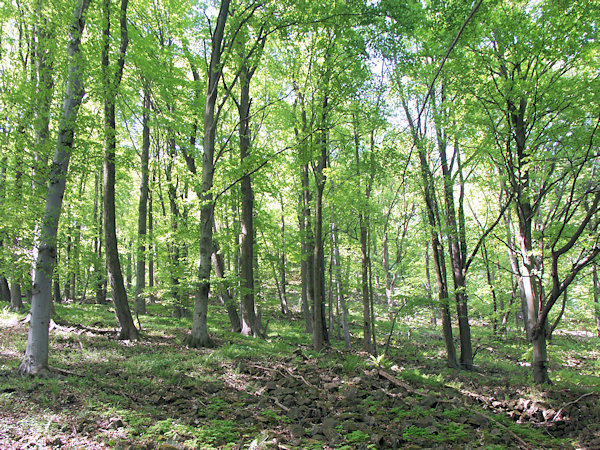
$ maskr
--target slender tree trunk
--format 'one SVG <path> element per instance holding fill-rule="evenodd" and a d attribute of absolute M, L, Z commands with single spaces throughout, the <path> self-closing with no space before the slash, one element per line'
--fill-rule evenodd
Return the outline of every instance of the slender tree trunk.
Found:
<path fill-rule="evenodd" d="M 174 303 L 173 316 L 177 318 L 182 318 L 185 313 L 185 309 L 186 305 L 182 293 L 182 287 L 180 282 L 181 264 L 181 248 L 178 233 L 179 225 L 182 219 L 182 217 L 177 200 L 177 192 L 176 183 L 173 179 L 172 170 L 176 153 L 176 147 L 175 138 L 171 136 L 168 140 L 168 146 L 169 160 L 165 168 L 165 175 L 168 186 L 167 190 L 169 202 L 170 222 L 171 239 L 167 243 L 169 254 L 170 271 L 169 271 L 171 280 L 170 293 Z M 170 130 L 168 134 L 173 134 Z"/>
<path fill-rule="evenodd" d="M 241 334 L 257 337 L 259 332 L 257 324 L 255 306 L 254 271 L 254 225 L 253 221 L 254 209 L 254 195 L 250 175 L 245 173 L 241 180 L 241 212 L 240 223 L 241 227 L 240 244 L 240 282 L 242 318 L 242 325 Z M 249 116 L 250 110 L 250 81 L 253 73 L 244 66 L 240 71 L 240 100 L 238 104 L 238 108 L 240 123 L 239 127 L 240 147 L 240 161 L 242 170 L 247 171 L 246 167 L 250 154 L 250 120 Z"/>
<path fill-rule="evenodd" d="M 0 301 L 8 303 L 10 303 L 11 299 L 11 295 L 9 286 L 7 278 L 3 275 L 1 276 L 0 277 Z"/>
<path fill-rule="evenodd" d="M 314 302 L 314 259 L 312 249 L 314 249 L 314 237 L 311 224 L 312 220 L 310 206 L 312 201 L 309 182 L 308 169 L 308 165 L 304 165 L 302 169 L 302 202 L 303 206 L 301 219 L 303 235 L 302 236 L 302 262 L 304 265 L 305 275 L 302 279 L 302 287 L 306 297 L 306 305 L 304 309 L 305 321 L 305 329 L 307 333 L 313 333 L 314 326 L 313 321 L 314 313 L 312 309 Z"/>
<path fill-rule="evenodd" d="M 493 309 L 492 320 L 493 334 L 496 335 L 498 330 L 498 316 L 499 318 L 498 301 L 496 291 L 493 281 L 492 282 L 493 278 L 492 274 L 486 245 L 483 242 L 482 249 L 482 253 L 486 271 L 487 282 L 492 294 L 492 303 Z M 504 307 L 500 306 L 500 311 L 502 311 Z"/>
<path fill-rule="evenodd" d="M 212 192 L 214 173 L 214 156 L 216 129 L 218 118 L 215 113 L 219 82 L 222 72 L 221 61 L 224 30 L 229 10 L 230 0 L 222 0 L 216 25 L 212 38 L 211 51 L 204 116 L 204 135 L 203 140 L 201 200 L 202 204 L 200 214 L 200 259 L 198 273 L 199 285 L 195 293 L 194 313 L 191 333 L 184 342 L 191 347 L 208 347 L 213 345 L 208 333 L 207 322 L 207 316 L 210 287 L 211 257 L 213 250 L 213 234 L 214 204 Z"/>
<path fill-rule="evenodd" d="M 289 311 L 287 299 L 287 268 L 286 245 L 285 216 L 283 196 L 280 191 L 281 219 L 281 225 L 280 229 L 281 233 L 281 245 L 280 268 L 281 292 L 281 308 L 282 314 L 286 316 L 289 315 Z"/>
<path fill-rule="evenodd" d="M 429 244 L 427 244 L 425 254 L 425 261 L 426 281 L 425 288 L 427 295 L 429 301 L 432 306 L 433 304 L 433 297 L 430 268 L 430 258 L 431 260 L 429 249 Z M 436 308 L 432 307 L 431 316 L 431 323 L 433 326 L 437 326 L 437 317 Z"/>
<path fill-rule="evenodd" d="M 553 334 L 561 320 L 564 314 L 566 306 L 567 300 L 567 288 L 564 289 L 562 304 L 561 302 L 561 309 L 559 313 L 554 322 L 550 328 L 548 332 L 548 341 L 549 343 L 552 339 Z"/>
<path fill-rule="evenodd" d="M 434 195 L 433 176 L 430 170 L 429 165 L 422 140 L 416 125 L 413 120 L 407 103 L 403 99 L 403 105 L 411 130 L 413 137 L 413 142 L 418 152 L 420 172 L 423 186 L 423 193 L 428 223 L 429 225 L 434 266 L 438 290 L 438 295 L 441 312 L 442 324 L 448 367 L 456 369 L 460 367 L 456 356 L 456 352 L 453 339 L 452 326 L 449 305 L 449 296 L 445 260 L 443 252 L 443 247 L 438 233 L 439 225 L 439 209 Z"/>
<path fill-rule="evenodd" d="M 141 172 L 140 195 L 138 207 L 138 238 L 136 272 L 135 309 L 136 314 L 146 314 L 146 300 L 144 295 L 144 291 L 146 282 L 146 254 L 147 232 L 149 181 L 149 161 L 150 139 L 150 129 L 149 125 L 151 104 L 150 101 L 150 92 L 147 83 L 144 83 L 142 131 L 141 166 Z"/>
<path fill-rule="evenodd" d="M 37 254 L 32 293 L 31 319 L 25 356 L 19 368 L 20 375 L 38 375 L 43 376 L 48 374 L 49 326 L 52 303 L 52 294 L 51 289 L 53 269 L 56 261 L 56 239 L 70 156 L 73 147 L 74 129 L 77 113 L 83 97 L 83 89 L 80 70 L 80 44 L 84 26 L 83 18 L 89 4 L 89 0 L 81 0 L 75 9 L 74 20 L 70 28 L 68 47 L 68 78 L 58 132 L 56 149 L 49 177 L 49 182 L 40 238 L 37 245 Z"/>
<path fill-rule="evenodd" d="M 314 292 L 313 315 L 313 346 L 316 351 L 320 351 L 323 347 L 324 343 L 328 341 L 325 313 L 325 273 L 323 227 L 323 197 L 326 180 L 325 170 L 327 166 L 327 140 L 325 127 L 327 120 L 328 97 L 326 94 L 323 99 L 322 108 L 321 125 L 323 129 L 317 144 L 320 151 L 319 159 L 314 171 L 316 188 L 315 211 L 314 252 L 313 256 L 314 260 L 313 275 Z"/>
<path fill-rule="evenodd" d="M 57 270 L 55 270 L 55 273 L 53 279 L 53 293 L 52 295 L 53 303 L 61 303 L 62 301 L 60 286 L 60 280 L 59 275 Z"/>
<path fill-rule="evenodd" d="M 153 199 L 152 190 L 149 189 L 148 194 L 148 250 L 149 248 L 148 257 L 148 287 L 150 291 L 150 301 L 152 304 L 155 300 L 154 288 L 155 284 L 154 267 L 154 259 L 155 249 L 153 229 L 154 229 L 153 210 Z M 155 175 L 153 171 L 152 185 L 154 186 L 155 182 Z"/>
<path fill-rule="evenodd" d="M 336 293 L 338 301 L 341 307 L 341 319 L 344 336 L 345 345 L 347 350 L 351 350 L 351 345 L 349 329 L 347 320 L 348 312 L 342 286 L 342 278 L 338 235 L 337 229 L 333 223 L 331 224 L 332 231 L 332 238 L 333 254 L 336 277 Z"/>
<path fill-rule="evenodd" d="M 313 308 L 313 346 L 316 351 L 320 351 L 326 341 L 326 326 L 324 306 L 325 295 L 324 284 L 325 269 L 324 264 L 324 254 L 322 228 L 323 224 L 322 201 L 324 187 L 321 183 L 317 183 L 316 201 L 315 208 L 315 225 L 314 246 L 313 261 L 314 259 L 313 274 L 314 291 Z"/>
<path fill-rule="evenodd" d="M 21 284 L 16 281 L 11 281 L 10 290 L 10 303 L 12 311 L 20 311 L 24 306 L 22 299 Z"/>
<path fill-rule="evenodd" d="M 118 339 L 124 339 L 139 340 L 139 333 L 134 323 L 129 306 L 118 251 L 116 229 L 115 198 L 115 189 L 116 167 L 115 161 L 116 153 L 116 129 L 115 106 L 116 92 L 121 80 L 128 41 L 126 16 L 128 0 L 122 0 L 120 14 L 121 41 L 115 76 L 110 75 L 109 57 L 110 45 L 110 0 L 104 0 L 103 5 L 104 20 L 102 62 L 105 94 L 104 111 L 105 143 L 104 164 L 104 184 L 103 193 L 105 246 L 108 275 L 116 317 L 120 328 Z"/>
<path fill-rule="evenodd" d="M 219 295 L 222 305 L 226 308 L 230 322 L 232 332 L 239 333 L 242 329 L 239 315 L 236 307 L 236 303 L 229 290 L 225 285 L 221 285 L 219 289 L 220 290 Z M 214 249 L 211 257 L 216 276 L 222 280 L 226 279 L 225 275 L 224 262 L 223 258 L 219 251 L 218 245 L 214 242 Z"/>
<path fill-rule="evenodd" d="M 593 288 L 594 307 L 596 324 L 597 332 L 598 337 L 600 338 L 600 283 L 598 273 L 598 264 L 592 264 L 592 273 L 593 283 L 592 290 Z"/>
<path fill-rule="evenodd" d="M 459 238 L 459 226 L 457 222 L 457 215 L 454 198 L 454 180 L 447 161 L 446 148 L 447 144 L 444 130 L 439 122 L 438 115 L 434 114 L 436 118 L 436 132 L 444 182 L 444 193 L 446 232 L 448 240 L 448 247 L 454 282 L 455 296 L 459 328 L 460 345 L 461 345 L 460 363 L 463 368 L 471 370 L 473 366 L 473 355 L 469 320 L 468 315 L 468 301 L 466 281 L 466 244 Z M 458 171 L 461 172 L 458 144 L 454 146 L 454 151 L 457 156 L 458 166 Z M 432 103 L 435 111 L 435 99 L 432 95 Z M 442 99 L 443 97 L 443 86 L 442 88 Z M 459 207 L 463 207 L 461 202 Z M 459 210 L 459 214 L 464 213 Z"/>

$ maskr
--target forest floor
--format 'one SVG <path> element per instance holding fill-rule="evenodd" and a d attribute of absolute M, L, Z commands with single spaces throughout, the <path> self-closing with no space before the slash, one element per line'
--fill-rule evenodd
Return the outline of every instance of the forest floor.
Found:
<path fill-rule="evenodd" d="M 270 317 L 268 339 L 253 339 L 222 331 L 227 326 L 216 305 L 211 306 L 214 316 L 211 331 L 217 345 L 215 349 L 188 349 L 181 344 L 190 326 L 189 319 L 172 319 L 161 305 L 150 305 L 150 315 L 142 317 L 143 338 L 142 342 L 115 341 L 114 317 L 107 306 L 70 304 L 55 307 L 62 323 L 52 328 L 50 364 L 58 376 L 48 379 L 22 378 L 15 374 L 26 345 L 27 324 L 22 323 L 26 315 L 0 311 L 0 448 L 119 448 L 123 449 L 252 448 L 312 449 L 411 448 L 600 448 L 600 357 L 598 338 L 588 333 L 557 334 L 550 348 L 552 385 L 540 388 L 531 384 L 527 342 L 509 334 L 509 338 L 495 338 L 485 326 L 473 326 L 477 351 L 474 371 L 453 371 L 445 368 L 443 343 L 437 328 L 404 320 L 392 335 L 388 356 L 376 359 L 356 350 L 347 353 L 337 338 L 324 352 L 314 353 L 299 318 L 285 320 L 274 311 L 263 314 Z M 380 342 L 386 339 L 390 328 L 379 336 Z M 361 348 L 358 339 L 352 345 Z"/>

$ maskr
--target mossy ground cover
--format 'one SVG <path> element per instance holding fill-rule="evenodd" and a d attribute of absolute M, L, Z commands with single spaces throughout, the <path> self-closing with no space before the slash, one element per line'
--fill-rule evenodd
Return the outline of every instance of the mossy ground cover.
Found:
<path fill-rule="evenodd" d="M 552 385 L 540 389 L 531 383 L 527 343 L 513 331 L 506 337 L 494 337 L 486 324 L 474 324 L 476 371 L 453 371 L 445 368 L 440 331 L 422 321 L 406 320 L 395 327 L 387 356 L 377 359 L 358 351 L 346 352 L 334 333 L 331 346 L 321 353 L 314 353 L 300 317 L 282 318 L 274 305 L 263 305 L 263 315 L 270 321 L 267 340 L 247 338 L 230 332 L 218 305 L 211 305 L 210 331 L 217 345 L 215 349 L 189 349 L 181 344 L 191 325 L 188 319 L 172 319 L 167 308 L 158 304 L 149 305 L 149 315 L 141 317 L 142 342 L 117 341 L 113 314 L 108 306 L 71 304 L 55 306 L 61 324 L 51 330 L 51 366 L 58 376 L 50 379 L 19 378 L 15 373 L 26 345 L 27 324 L 22 323 L 27 313 L 13 314 L 5 307 L 0 315 L 0 448 L 8 448 L 180 448 L 462 448 L 467 447 L 508 448 L 600 447 L 600 373 L 597 338 L 574 330 L 555 335 L 550 348 Z M 387 338 L 390 327 L 382 325 L 378 340 Z M 356 324 L 352 332 L 357 338 L 361 334 Z M 360 349 L 360 341 L 353 341 L 354 348 Z"/>

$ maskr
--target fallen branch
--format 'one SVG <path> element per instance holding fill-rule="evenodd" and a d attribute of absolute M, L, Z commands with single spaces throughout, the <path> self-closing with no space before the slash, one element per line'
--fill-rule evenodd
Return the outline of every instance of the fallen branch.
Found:
<path fill-rule="evenodd" d="M 562 413 L 566 408 L 575 404 L 582 400 L 584 398 L 592 395 L 596 393 L 592 392 L 591 392 L 582 395 L 575 400 L 567 403 L 561 407 L 553 418 L 550 422 L 554 422 L 560 419 L 560 417 Z"/>
<path fill-rule="evenodd" d="M 385 378 L 391 382 L 395 385 L 399 387 L 401 387 L 411 393 L 416 394 L 417 392 L 409 385 L 397 379 L 394 375 L 390 374 L 385 371 L 381 369 L 378 369 L 378 373 L 381 377 Z"/>
<path fill-rule="evenodd" d="M 519 444 L 519 448 L 524 449 L 529 449 L 533 450 L 538 448 L 529 444 L 521 438 L 515 433 L 496 419 L 478 410 L 478 413 L 487 418 L 489 421 L 493 422 L 503 430 L 513 437 Z"/>

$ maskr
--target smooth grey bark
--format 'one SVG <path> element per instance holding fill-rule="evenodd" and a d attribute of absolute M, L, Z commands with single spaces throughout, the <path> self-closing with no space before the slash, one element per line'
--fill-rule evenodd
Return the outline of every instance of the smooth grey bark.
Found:
<path fill-rule="evenodd" d="M 136 271 L 135 308 L 136 314 L 146 314 L 146 300 L 144 295 L 144 291 L 146 283 L 146 253 L 147 231 L 149 183 L 149 161 L 150 139 L 150 125 L 149 127 L 151 102 L 149 86 L 144 82 L 143 97 L 142 138 L 141 159 L 141 171 L 140 196 L 138 206 L 138 237 Z"/>
<path fill-rule="evenodd" d="M 222 74 L 221 60 L 225 25 L 229 11 L 230 0 L 222 0 L 220 7 L 216 25 L 211 42 L 211 53 L 204 113 L 202 171 L 200 226 L 200 259 L 198 271 L 199 284 L 195 292 L 193 319 L 191 334 L 185 338 L 185 344 L 191 347 L 211 347 L 213 343 L 208 334 L 207 321 L 207 316 L 210 287 L 211 257 L 213 250 L 213 232 L 214 204 L 212 191 L 214 174 L 214 158 L 216 130 L 218 118 L 215 113 L 219 82 Z"/>
<path fill-rule="evenodd" d="M 111 288 L 115 313 L 119 327 L 119 339 L 139 340 L 139 333 L 134 323 L 128 302 L 118 250 L 116 230 L 115 191 L 116 165 L 116 128 L 115 107 L 116 93 L 121 81 L 125 60 L 125 56 L 128 43 L 127 20 L 127 10 L 128 0 L 122 0 L 120 11 L 120 29 L 121 39 L 116 68 L 114 74 L 110 69 L 109 57 L 111 36 L 110 31 L 110 0 L 103 0 L 103 14 L 104 18 L 102 60 L 104 95 L 104 131 L 105 135 L 104 166 L 103 172 L 104 178 L 103 192 L 105 248 L 108 277 Z"/>
<path fill-rule="evenodd" d="M 75 9 L 73 22 L 69 29 L 68 52 L 68 77 L 63 105 L 59 122 L 56 148 L 48 180 L 49 181 L 40 237 L 38 242 L 32 293 L 31 317 L 25 356 L 19 367 L 20 375 L 45 376 L 49 374 L 48 359 L 49 345 L 49 326 L 52 303 L 52 294 L 51 290 L 53 269 L 56 262 L 56 239 L 70 157 L 73 147 L 75 122 L 84 93 L 80 63 L 80 43 L 85 24 L 84 16 L 89 4 L 89 0 L 79 0 Z"/>

